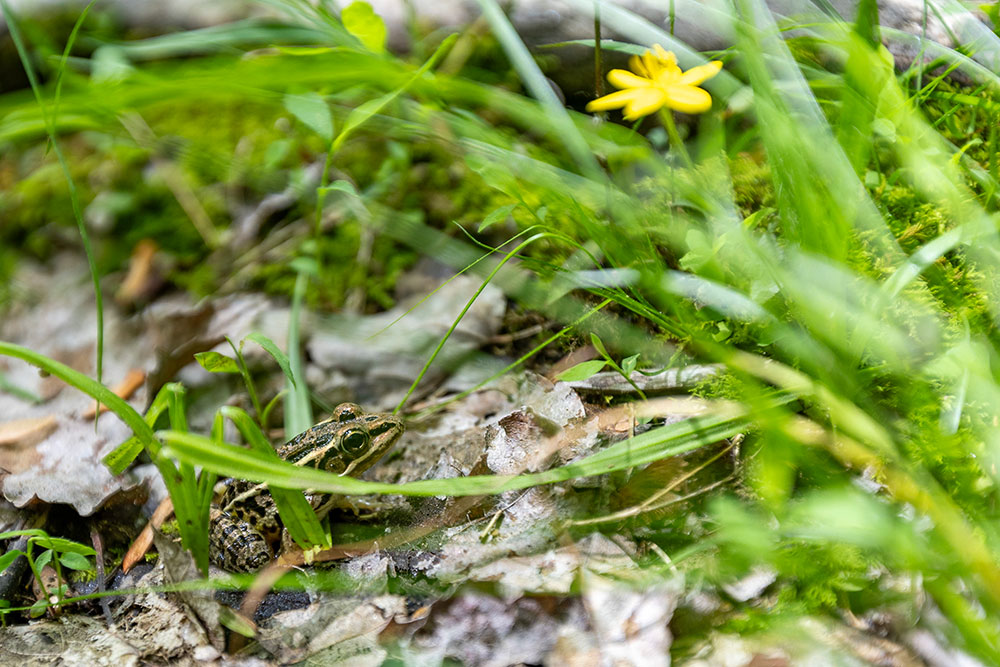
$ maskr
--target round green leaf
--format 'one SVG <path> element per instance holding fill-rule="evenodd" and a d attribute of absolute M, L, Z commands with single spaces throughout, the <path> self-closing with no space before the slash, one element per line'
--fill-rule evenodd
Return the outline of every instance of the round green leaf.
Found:
<path fill-rule="evenodd" d="M 88 558 L 80 554 L 72 552 L 61 554 L 59 559 L 60 563 L 65 567 L 73 570 L 84 571 L 91 569 L 91 564 Z"/>
<path fill-rule="evenodd" d="M 361 0 L 357 0 L 342 10 L 341 15 L 341 20 L 345 28 L 369 50 L 375 53 L 384 53 L 387 33 L 386 27 L 382 19 L 375 13 L 370 4 Z"/>
<path fill-rule="evenodd" d="M 239 373 L 239 368 L 237 362 L 233 359 L 218 352 L 212 351 L 198 352 L 194 356 L 197 361 L 205 370 L 215 373 Z"/>
<path fill-rule="evenodd" d="M 298 95 L 289 94 L 284 96 L 284 105 L 286 109 L 327 141 L 332 141 L 334 131 L 332 115 L 326 101 L 318 94 L 314 92 Z"/>
<path fill-rule="evenodd" d="M 29 610 L 29 616 L 32 618 L 37 618 L 45 614 L 49 606 L 47 600 L 41 599 L 32 604 Z"/>

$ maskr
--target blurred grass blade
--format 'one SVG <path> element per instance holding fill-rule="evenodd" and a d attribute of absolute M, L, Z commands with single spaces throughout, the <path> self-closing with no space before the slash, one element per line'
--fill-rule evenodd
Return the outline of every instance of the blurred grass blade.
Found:
<path fill-rule="evenodd" d="M 297 273 L 289 314 L 288 333 L 288 361 L 290 377 L 286 385 L 284 420 L 286 437 L 290 439 L 308 429 L 314 422 L 309 392 L 305 379 L 300 336 L 300 326 L 302 306 L 309 281 L 309 271 L 300 269 Z"/>
<path fill-rule="evenodd" d="M 0 0 L 1 9 L 43 119 L 48 137 L 67 183 L 73 213 L 88 262 L 95 295 L 96 311 L 96 375 L 97 383 L 102 382 L 103 370 L 104 335 L 103 316 L 103 300 L 96 261 L 84 220 L 77 190 L 71 171 L 59 145 L 56 134 L 56 119 L 49 115 L 35 71 L 20 32 L 18 19 L 10 10 L 7 0 Z M 100 400 L 97 407 L 97 414 L 100 414 Z M 75 35 L 76 29 L 71 33 Z"/>
<path fill-rule="evenodd" d="M 563 141 L 583 173 L 592 178 L 600 178 L 600 169 L 586 142 L 580 134 L 562 103 L 556 95 L 550 83 L 538 67 L 530 53 L 495 0 L 477 0 L 485 18 L 504 49 L 513 66 L 530 92 L 540 103 L 558 129 L 558 140 Z"/>
<path fill-rule="evenodd" d="M 251 332 L 244 338 L 244 342 L 249 341 L 256 343 L 264 349 L 277 363 L 288 381 L 295 387 L 296 383 L 295 377 L 291 369 L 289 359 L 272 340 L 257 332 Z"/>
<path fill-rule="evenodd" d="M 351 110 L 346 119 L 343 127 L 333 143 L 332 151 L 336 152 L 353 132 L 407 90 L 425 74 L 432 69 L 451 47 L 457 39 L 457 35 L 453 34 L 446 37 L 427 61 L 400 87 L 375 99 L 366 102 Z"/>
<path fill-rule="evenodd" d="M 390 493 L 411 496 L 461 496 L 489 494 L 604 474 L 648 463 L 695 449 L 731 437 L 747 428 L 751 419 L 745 410 L 731 406 L 720 406 L 718 411 L 654 429 L 620 442 L 600 452 L 570 464 L 542 472 L 515 476 L 476 476 L 418 481 L 401 484 L 374 483 L 301 467 L 231 445 L 219 448 L 208 438 L 194 434 L 163 431 L 158 433 L 167 443 L 170 454 L 206 469 L 286 488 L 311 489 L 324 492 L 348 494 Z M 772 399 L 772 405 L 780 405 L 792 400 L 789 396 Z"/>
<path fill-rule="evenodd" d="M 5 392 L 31 403 L 40 403 L 44 400 L 37 395 L 10 382 L 4 374 L 0 371 L 0 392 Z"/>

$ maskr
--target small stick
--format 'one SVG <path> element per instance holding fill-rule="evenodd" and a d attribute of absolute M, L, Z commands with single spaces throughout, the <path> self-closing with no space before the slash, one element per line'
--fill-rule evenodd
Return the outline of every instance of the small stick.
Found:
<path fill-rule="evenodd" d="M 90 536 L 95 552 L 95 562 L 97 577 L 98 592 L 102 593 L 106 591 L 103 541 L 99 532 L 95 527 L 91 526 Z M 109 627 L 113 624 L 113 619 L 110 610 L 109 598 L 102 596 L 99 600 L 104 616 Z"/>

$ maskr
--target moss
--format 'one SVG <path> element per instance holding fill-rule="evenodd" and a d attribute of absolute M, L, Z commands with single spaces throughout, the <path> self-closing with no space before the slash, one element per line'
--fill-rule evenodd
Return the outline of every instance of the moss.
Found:
<path fill-rule="evenodd" d="M 952 79 L 942 77 L 929 83 L 925 80 L 926 89 L 920 91 L 921 107 L 937 131 L 979 164 L 990 169 L 995 177 L 997 168 L 996 159 L 998 137 L 996 131 L 1000 109 L 988 96 L 984 95 L 982 89 L 966 85 Z"/>
<path fill-rule="evenodd" d="M 92 568 L 85 570 L 64 570 L 64 573 L 66 573 L 71 584 L 85 583 L 93 581 L 97 578 L 96 569 Z"/>
<path fill-rule="evenodd" d="M 770 166 L 762 159 L 749 153 L 742 153 L 729 161 L 729 169 L 731 178 L 734 201 L 744 218 L 764 208 L 774 206 L 774 193 L 771 175 Z"/>
<path fill-rule="evenodd" d="M 179 537 L 180 533 L 179 524 L 176 518 L 174 518 L 164 522 L 159 529 L 162 534 L 166 536 Z"/>
<path fill-rule="evenodd" d="M 964 247 L 960 246 L 942 256 L 924 271 L 920 280 L 913 281 L 904 294 L 912 302 L 925 304 L 945 317 L 951 336 L 965 330 L 966 322 L 974 330 L 990 330 L 992 318 L 989 313 L 983 282 L 986 278 L 980 271 L 976 262 Z M 925 201 L 910 187 L 899 184 L 889 185 L 883 182 L 873 191 L 873 197 L 889 227 L 905 253 L 910 254 L 955 227 L 955 222 L 947 217 L 941 208 Z M 854 255 L 852 267 L 880 280 L 888 277 L 895 267 L 887 264 L 878 252 L 870 249 L 863 235 Z"/>
<path fill-rule="evenodd" d="M 697 383 L 691 390 L 691 394 L 697 397 L 709 400 L 743 400 L 745 396 L 745 386 L 735 375 L 729 372 L 722 372 L 708 375 Z"/>

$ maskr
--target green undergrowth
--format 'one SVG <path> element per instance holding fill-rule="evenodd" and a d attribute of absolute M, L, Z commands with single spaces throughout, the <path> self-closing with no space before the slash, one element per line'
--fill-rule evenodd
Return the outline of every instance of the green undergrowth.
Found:
<path fill-rule="evenodd" d="M 943 50 L 975 84 L 949 82 L 934 65 L 896 63 L 881 46 L 875 2 L 863 2 L 858 17 L 811 16 L 806 37 L 756 3 L 742 2 L 732 21 L 733 47 L 717 55 L 726 67 L 707 84 L 715 105 L 697 117 L 659 116 L 631 126 L 566 109 L 493 2 L 481 0 L 494 40 L 468 51 L 471 35 L 431 35 L 406 59 L 386 55 L 323 14 L 260 28 L 237 56 L 186 50 L 147 60 L 153 41 L 107 43 L 119 61 L 81 58 L 68 68 L 53 129 L 88 212 L 101 276 L 121 272 L 137 241 L 151 237 L 171 260 L 167 280 L 199 294 L 250 288 L 293 298 L 294 309 L 335 310 L 356 294 L 369 312 L 393 307 L 396 282 L 423 256 L 501 288 L 513 304 L 507 330 L 544 323 L 526 342 L 503 349 L 511 368 L 544 366 L 585 344 L 596 356 L 578 374 L 604 369 L 652 373 L 692 362 L 721 364 L 726 370 L 695 387 L 696 418 L 646 419 L 635 435 L 567 464 L 519 476 L 478 475 L 391 485 L 342 478 L 278 461 L 264 436 L 269 422 L 243 356 L 198 360 L 242 377 L 255 414 L 222 407 L 210 436 L 187 429 L 183 387 L 171 384 L 152 412 L 140 416 L 98 384 L 28 349 L 2 344 L 0 351 L 38 365 L 108 403 L 137 433 L 108 463 L 122 470 L 143 450 L 174 479 L 177 511 L 204 527 L 207 507 L 204 473 L 235 475 L 271 484 L 298 519 L 300 543 L 323 543 L 294 489 L 414 496 L 476 496 L 600 476 L 601 492 L 580 491 L 581 516 L 567 517 L 565 535 L 624 534 L 658 565 L 643 567 L 653 579 L 677 571 L 723 600 L 705 628 L 765 634 L 807 616 L 835 621 L 910 605 L 899 617 L 906 628 L 919 624 L 990 664 L 1000 660 L 1000 558 L 998 450 L 1000 238 L 997 234 L 997 76 Z M 1 240 L 24 257 L 44 259 L 77 245 L 64 177 L 44 148 L 45 127 L 34 101 L 13 93 L 0 99 L 0 212 L 8 221 Z M 286 406 L 286 433 L 303 430 L 310 406 L 295 337 L 285 353 L 255 337 L 281 367 L 296 405 Z M 656 41 L 678 52 L 684 70 L 703 61 L 671 36 L 609 7 L 602 19 L 638 45 Z M 296 195 L 242 240 L 232 218 L 285 187 Z M 727 585 L 759 571 L 775 580 L 745 600 L 724 592 Z M 222 439 L 222 419 L 234 421 L 251 449 L 237 449 Z M 204 536 L 181 523 L 184 541 L 204 565 Z M 449 341 L 450 329 L 413 380 L 407 399 Z M 645 50 L 631 43 L 607 42 L 616 57 Z M 288 44 L 294 26 L 303 48 L 261 48 L 262 44 Z M 555 49 L 541 59 L 551 73 Z"/>

